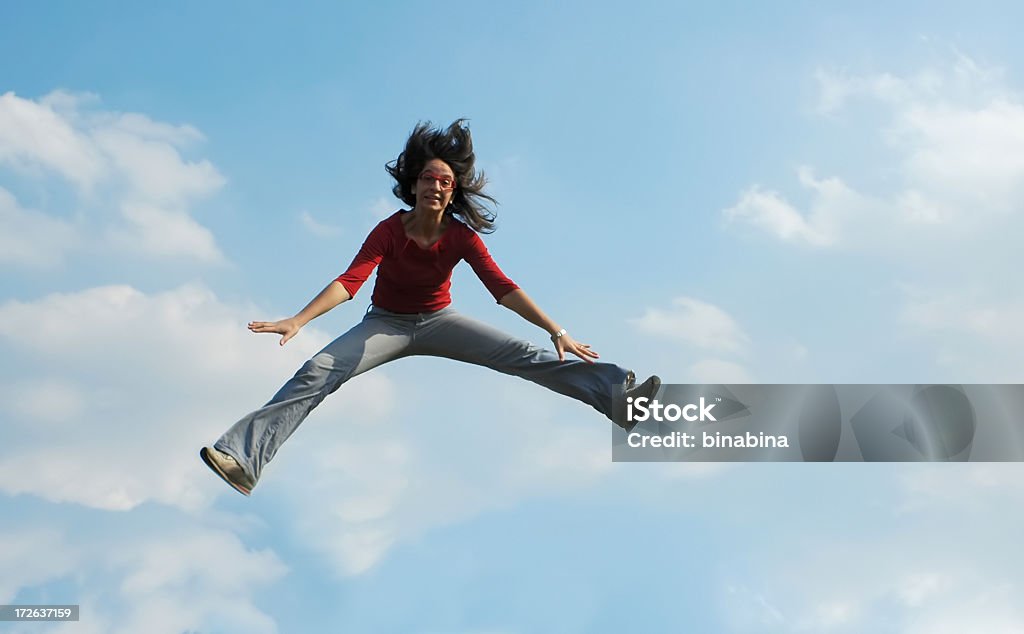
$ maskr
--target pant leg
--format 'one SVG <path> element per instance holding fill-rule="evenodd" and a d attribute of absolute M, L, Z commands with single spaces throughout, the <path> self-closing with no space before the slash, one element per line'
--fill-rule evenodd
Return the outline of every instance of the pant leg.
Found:
<path fill-rule="evenodd" d="M 361 321 L 331 343 L 304 364 L 267 404 L 236 422 L 215 444 L 215 448 L 234 457 L 254 480 L 258 480 L 264 467 L 271 461 L 280 447 L 291 435 L 308 415 L 326 396 L 334 392 L 346 381 L 372 368 L 405 355 L 411 339 L 412 326 L 410 322 L 371 312 Z"/>
<path fill-rule="evenodd" d="M 518 339 L 482 322 L 447 309 L 426 320 L 416 329 L 409 353 L 444 357 L 487 367 L 500 372 L 520 377 L 559 393 L 589 404 L 608 418 L 613 420 L 613 399 L 615 394 L 621 391 L 628 371 L 615 364 L 601 362 L 589 363 L 576 359 L 560 361 L 556 352 L 538 347 L 526 341 Z"/>

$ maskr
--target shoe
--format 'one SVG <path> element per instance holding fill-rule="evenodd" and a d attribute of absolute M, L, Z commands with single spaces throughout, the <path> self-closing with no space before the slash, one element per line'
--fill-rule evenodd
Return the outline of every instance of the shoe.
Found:
<path fill-rule="evenodd" d="M 636 421 L 627 421 L 627 399 L 631 398 L 635 400 L 644 397 L 652 399 L 657 395 L 662 383 L 660 377 L 652 375 L 642 383 L 636 386 L 635 373 L 629 371 L 623 384 L 624 391 L 616 407 L 616 414 L 613 422 L 624 429 L 627 433 L 631 432 L 636 425 Z"/>
<path fill-rule="evenodd" d="M 249 496 L 255 484 L 254 480 L 246 473 L 238 462 L 231 456 L 212 447 L 204 447 L 200 452 L 201 457 L 207 466 L 231 486 L 245 496 Z"/>

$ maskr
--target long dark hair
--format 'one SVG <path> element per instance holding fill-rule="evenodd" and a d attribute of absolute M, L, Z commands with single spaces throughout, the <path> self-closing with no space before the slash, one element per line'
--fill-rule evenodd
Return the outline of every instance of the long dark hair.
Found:
<path fill-rule="evenodd" d="M 474 230 L 481 233 L 492 233 L 495 229 L 496 213 L 487 206 L 487 202 L 498 204 L 495 199 L 483 191 L 486 181 L 484 173 L 475 171 L 475 156 L 470 132 L 463 119 L 458 119 L 446 129 L 432 128 L 430 121 L 418 123 L 409 137 L 404 150 L 397 159 L 388 163 L 386 169 L 396 182 L 392 190 L 394 195 L 410 206 L 415 206 L 415 198 L 412 193 L 412 187 L 427 162 L 432 159 L 440 159 L 450 166 L 455 175 L 456 185 L 451 201 L 446 211 L 457 217 Z"/>

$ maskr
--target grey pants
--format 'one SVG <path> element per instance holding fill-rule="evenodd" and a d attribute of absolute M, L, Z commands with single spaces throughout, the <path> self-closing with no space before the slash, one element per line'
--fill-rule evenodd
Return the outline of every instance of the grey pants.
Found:
<path fill-rule="evenodd" d="M 588 363 L 581 360 L 559 360 L 555 352 L 512 337 L 488 325 L 460 314 L 450 307 L 429 313 L 401 314 L 372 307 L 360 322 L 328 345 L 303 365 L 266 405 L 239 420 L 214 444 L 215 448 L 234 457 L 255 482 L 280 447 L 319 403 L 349 379 L 384 363 L 407 356 L 420 355 L 444 357 L 481 366 L 526 379 L 559 393 L 589 404 L 611 420 L 614 393 L 622 388 L 628 371 L 611 363 Z"/>

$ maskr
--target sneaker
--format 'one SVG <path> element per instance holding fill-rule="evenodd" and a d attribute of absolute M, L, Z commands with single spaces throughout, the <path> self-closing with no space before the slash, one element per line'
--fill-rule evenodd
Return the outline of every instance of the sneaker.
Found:
<path fill-rule="evenodd" d="M 629 371 L 623 384 L 624 391 L 616 407 L 616 413 L 613 422 L 624 429 L 627 433 L 631 432 L 636 425 L 636 421 L 627 421 L 627 399 L 631 397 L 635 400 L 642 397 L 653 399 L 661 388 L 661 379 L 656 375 L 652 375 L 642 383 L 637 386 L 634 372 Z"/>
<path fill-rule="evenodd" d="M 231 486 L 244 495 L 249 496 L 255 484 L 254 480 L 245 472 L 235 458 L 212 447 L 204 447 L 200 452 L 201 457 L 207 466 Z"/>

